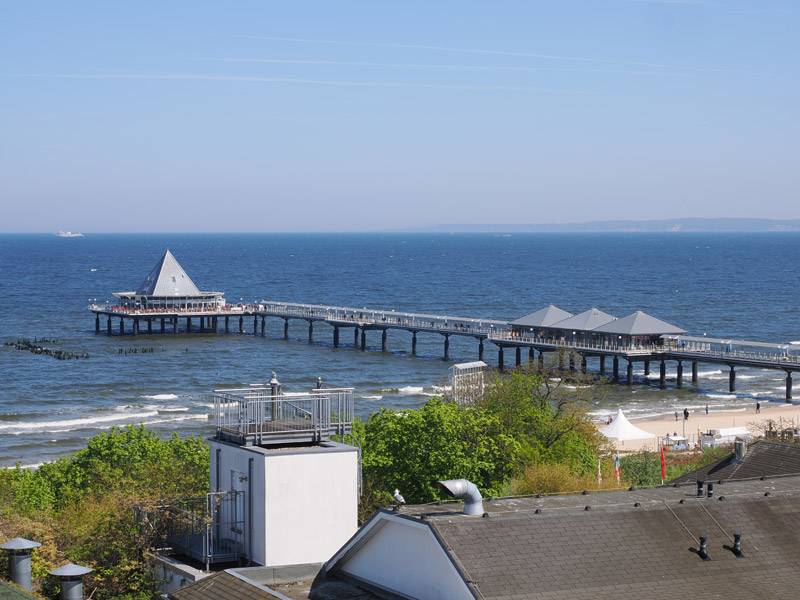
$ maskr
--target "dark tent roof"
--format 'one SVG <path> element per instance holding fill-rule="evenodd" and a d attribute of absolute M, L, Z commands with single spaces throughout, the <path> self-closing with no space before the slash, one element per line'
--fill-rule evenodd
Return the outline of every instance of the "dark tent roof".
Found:
<path fill-rule="evenodd" d="M 627 316 L 598 327 L 593 331 L 599 332 L 626 335 L 654 335 L 677 334 L 683 333 L 685 331 L 676 326 L 656 318 L 642 311 L 637 311 Z"/>
<path fill-rule="evenodd" d="M 592 308 L 588 310 L 558 322 L 551 325 L 552 328 L 559 329 L 579 331 L 591 331 L 616 319 L 617 318 L 604 312 L 596 308 Z"/>
<path fill-rule="evenodd" d="M 573 316 L 574 315 L 554 305 L 550 305 L 511 322 L 511 326 L 534 327 L 547 327 L 557 322 Z"/>

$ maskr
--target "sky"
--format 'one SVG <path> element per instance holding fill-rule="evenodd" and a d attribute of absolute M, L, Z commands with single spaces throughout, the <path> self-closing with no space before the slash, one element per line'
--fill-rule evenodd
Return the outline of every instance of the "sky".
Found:
<path fill-rule="evenodd" d="M 48 232 L 62 229 L 92 232 L 362 231 L 399 229 L 447 223 L 560 223 L 592 220 L 697 217 L 800 218 L 800 5 L 794 0 L 508 0 L 220 1 L 54 2 L 0 0 L 0 232 Z"/>

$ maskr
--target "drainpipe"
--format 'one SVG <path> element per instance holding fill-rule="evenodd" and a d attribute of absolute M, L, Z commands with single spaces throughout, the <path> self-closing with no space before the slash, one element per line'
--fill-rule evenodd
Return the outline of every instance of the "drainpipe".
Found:
<path fill-rule="evenodd" d="M 254 459 L 249 457 L 248 462 L 248 488 L 246 501 L 247 503 L 247 520 L 246 529 L 248 553 L 247 557 L 249 562 L 252 563 L 253 549 L 252 534 L 253 528 L 253 513 L 252 509 L 253 487 L 253 471 Z"/>
<path fill-rule="evenodd" d="M 453 497 L 464 501 L 463 513 L 466 515 L 481 516 L 484 512 L 481 493 L 475 484 L 465 479 L 450 480 L 438 481 L 437 484 L 440 488 Z"/>

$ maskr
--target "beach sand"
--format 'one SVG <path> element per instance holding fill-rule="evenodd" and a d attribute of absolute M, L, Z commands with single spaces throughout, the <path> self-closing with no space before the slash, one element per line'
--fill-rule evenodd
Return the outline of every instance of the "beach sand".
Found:
<path fill-rule="evenodd" d="M 800 426 L 800 405 L 781 403 L 762 402 L 760 413 L 756 414 L 755 403 L 743 410 L 711 411 L 707 414 L 702 410 L 690 414 L 685 426 L 685 435 L 691 439 L 700 432 L 705 432 L 711 429 L 718 429 L 732 427 L 747 427 L 753 431 L 770 420 L 783 423 L 783 427 L 795 425 Z M 683 415 L 680 411 L 676 422 L 673 415 L 650 419 L 631 420 L 632 425 L 660 437 L 675 432 L 680 435 L 684 433 L 683 422 Z M 628 441 L 619 445 L 619 451 L 650 450 L 657 450 L 657 437 L 656 439 L 637 441 Z M 603 428 L 604 423 L 597 426 Z"/>

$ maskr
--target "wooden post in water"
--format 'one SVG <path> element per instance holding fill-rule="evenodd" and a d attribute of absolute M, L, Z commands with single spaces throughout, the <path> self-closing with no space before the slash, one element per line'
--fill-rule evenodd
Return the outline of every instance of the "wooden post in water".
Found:
<path fill-rule="evenodd" d="M 388 346 L 388 330 L 384 328 L 383 330 L 382 328 L 381 345 L 381 351 L 383 352 L 387 352 Z"/>
<path fill-rule="evenodd" d="M 266 325 L 265 316 L 261 315 L 261 335 L 263 338 L 266 334 Z"/>
<path fill-rule="evenodd" d="M 361 330 L 360 347 L 361 351 L 365 351 L 366 349 L 366 329 L 362 328 Z"/>
<path fill-rule="evenodd" d="M 313 343 L 313 324 L 314 324 L 313 320 L 309 320 L 308 323 L 308 343 Z"/>
<path fill-rule="evenodd" d="M 659 383 L 660 389 L 666 389 L 666 362 L 661 359 L 659 367 Z"/>
<path fill-rule="evenodd" d="M 359 342 L 359 328 L 356 326 L 354 329 L 354 345 L 357 349 Z"/>
<path fill-rule="evenodd" d="M 697 385 L 698 381 L 698 362 L 696 361 L 692 361 L 691 366 L 691 380 L 693 385 Z"/>
<path fill-rule="evenodd" d="M 339 341 L 340 335 L 339 326 L 335 325 L 334 324 L 333 335 L 333 347 L 338 349 L 339 345 Z"/>
<path fill-rule="evenodd" d="M 255 337 L 258 333 L 258 316 L 254 314 L 253 327 L 253 334 Z"/>
<path fill-rule="evenodd" d="M 736 390 L 736 374 L 734 365 L 730 365 L 729 380 L 729 393 L 734 393 Z"/>
<path fill-rule="evenodd" d="M 792 371 L 786 371 L 785 398 L 786 402 L 791 403 L 792 399 L 792 387 L 793 383 L 792 378 Z"/>
<path fill-rule="evenodd" d="M 449 334 L 445 334 L 444 337 L 444 351 L 443 360 L 448 362 L 449 358 L 449 344 L 450 346 L 449 338 Z"/>
<path fill-rule="evenodd" d="M 289 338 L 289 319 L 285 317 L 284 322 L 284 340 L 288 340 Z"/>
<path fill-rule="evenodd" d="M 100 330 L 100 318 L 99 313 L 95 313 L 95 334 L 99 334 Z"/>
<path fill-rule="evenodd" d="M 412 355 L 416 355 L 417 351 L 417 331 L 412 331 Z"/>
<path fill-rule="evenodd" d="M 683 385 L 683 368 L 682 361 L 679 360 L 677 363 L 676 378 L 676 386 L 679 390 Z"/>

